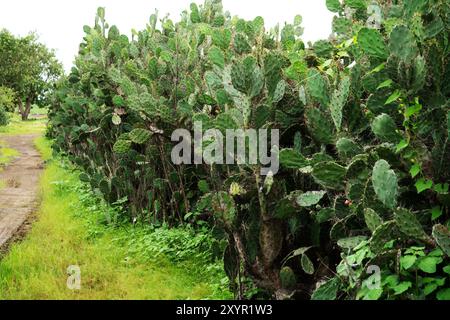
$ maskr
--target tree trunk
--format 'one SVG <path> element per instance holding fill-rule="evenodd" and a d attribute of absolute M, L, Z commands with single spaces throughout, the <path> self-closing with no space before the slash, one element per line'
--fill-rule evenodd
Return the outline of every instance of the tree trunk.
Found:
<path fill-rule="evenodd" d="M 23 108 L 23 105 L 21 100 L 19 100 L 19 111 L 21 114 L 22 120 L 24 121 L 28 120 L 28 117 L 30 113 L 31 109 L 31 98 L 29 97 L 27 97 L 26 101 L 25 108 Z"/>
<path fill-rule="evenodd" d="M 24 112 L 22 99 L 19 99 L 18 102 L 18 106 L 19 112 L 22 116 L 23 112 Z"/>

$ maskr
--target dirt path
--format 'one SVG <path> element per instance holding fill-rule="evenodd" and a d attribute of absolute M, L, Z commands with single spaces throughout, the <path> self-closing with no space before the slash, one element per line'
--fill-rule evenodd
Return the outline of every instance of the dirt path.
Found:
<path fill-rule="evenodd" d="M 13 148 L 20 152 L 20 156 L 3 169 L 0 173 L 0 181 L 5 182 L 5 188 L 0 189 L 0 248 L 4 247 L 8 242 L 20 229 L 30 215 L 35 211 L 38 200 L 37 198 L 40 172 L 43 170 L 43 163 L 40 155 L 34 145 L 34 140 L 39 135 L 18 135 L 14 136 L 5 136 L 0 139 L 5 141 L 9 148 Z"/>

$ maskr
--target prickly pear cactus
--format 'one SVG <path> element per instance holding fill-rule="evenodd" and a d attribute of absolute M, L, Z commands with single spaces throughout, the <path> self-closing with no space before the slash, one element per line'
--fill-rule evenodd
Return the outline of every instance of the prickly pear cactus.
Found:
<path fill-rule="evenodd" d="M 149 140 L 151 136 L 151 132 L 149 130 L 143 129 L 133 129 L 129 134 L 129 136 L 132 142 L 138 144 L 145 144 Z"/>
<path fill-rule="evenodd" d="M 427 236 L 422 226 L 413 213 L 406 209 L 401 208 L 396 210 L 395 215 L 395 220 L 399 229 L 408 236 L 417 239 L 425 239 Z"/>
<path fill-rule="evenodd" d="M 370 247 L 373 252 L 378 253 L 383 251 L 386 244 L 390 241 L 396 239 L 398 235 L 397 226 L 395 221 L 389 221 L 382 224 L 376 228 L 370 240 Z"/>
<path fill-rule="evenodd" d="M 442 225 L 434 225 L 432 233 L 433 237 L 436 242 L 442 249 L 446 254 L 446 255 L 450 257 L 450 232 L 448 228 Z"/>
<path fill-rule="evenodd" d="M 297 281 L 296 276 L 294 272 L 290 267 L 286 266 L 280 270 L 280 279 L 282 287 L 282 288 L 287 289 L 292 289 L 296 287 Z"/>
<path fill-rule="evenodd" d="M 359 31 L 357 41 L 358 39 L 358 44 L 365 53 L 372 57 L 382 59 L 386 59 L 388 56 L 388 50 L 382 35 L 378 30 L 366 28 L 363 28 Z"/>
<path fill-rule="evenodd" d="M 323 187 L 331 189 L 340 190 L 344 188 L 342 182 L 346 174 L 346 168 L 339 165 L 339 164 L 329 161 L 331 162 L 321 162 L 315 165 L 313 169 L 312 175 L 318 184 L 322 185 Z"/>
<path fill-rule="evenodd" d="M 374 190 L 379 200 L 385 205 L 392 210 L 396 205 L 397 201 L 398 185 L 397 177 L 394 171 L 390 167 L 389 163 L 384 160 L 380 160 L 375 163 L 373 168 L 372 175 L 372 182 Z"/>
<path fill-rule="evenodd" d="M 264 263 L 268 266 L 272 265 L 272 264 L 278 256 L 282 248 L 283 240 L 283 233 L 281 224 L 277 221 L 273 220 L 271 221 L 263 222 L 261 226 L 259 239 L 261 250 L 263 255 Z"/>
<path fill-rule="evenodd" d="M 346 160 L 351 159 L 357 155 L 363 153 L 363 149 L 357 144 L 352 140 L 347 138 L 342 138 L 338 140 L 336 144 L 336 148 L 341 159 Z"/>
<path fill-rule="evenodd" d="M 119 140 L 114 144 L 113 148 L 114 152 L 118 154 L 124 154 L 128 153 L 131 148 L 131 144 L 132 142 L 128 140 Z"/>
<path fill-rule="evenodd" d="M 382 257 L 388 243 L 403 252 L 411 245 L 424 246 L 431 251 L 437 243 L 448 255 L 449 179 L 450 133 L 448 51 L 448 7 L 445 1 L 421 1 L 419 5 L 406 1 L 322 0 L 335 15 L 333 22 L 334 37 L 307 46 L 302 39 L 301 17 L 281 28 L 267 29 L 262 18 L 248 20 L 230 17 L 219 0 L 206 0 L 204 5 L 193 4 L 177 22 L 153 14 L 145 30 L 137 31 L 130 38 L 105 22 L 105 10 L 100 10 L 93 26 L 84 28 L 85 35 L 74 66 L 66 79 L 61 80 L 51 102 L 49 134 L 55 141 L 54 149 L 68 155 L 83 173 L 79 178 L 102 192 L 108 203 L 127 196 L 124 215 L 171 226 L 183 224 L 186 216 L 195 231 L 199 225 L 217 230 L 228 243 L 224 256 L 225 270 L 235 293 L 257 285 L 271 297 L 288 288 L 306 287 L 304 292 L 314 292 L 313 298 L 357 297 L 358 283 L 364 283 L 365 273 L 341 276 L 317 286 L 339 262 L 339 258 L 355 249 L 369 237 L 370 259 L 376 259 L 385 274 L 398 274 L 397 270 Z M 198 123 L 202 124 L 201 133 L 214 128 L 225 136 L 227 129 L 255 129 L 279 130 L 280 141 L 266 141 L 267 151 L 273 150 L 272 164 L 280 160 L 277 174 L 261 176 L 262 163 L 237 163 L 226 165 L 212 163 L 174 165 L 171 155 L 178 141 L 172 141 L 171 134 L 178 128 L 187 134 L 196 131 Z M 286 270 L 285 256 L 300 247 L 312 248 Z M 429 188 L 418 194 L 416 186 L 425 180 Z M 265 142 L 245 143 L 246 151 Z M 394 296 L 405 300 L 412 295 L 408 291 Z M 308 257 L 326 257 L 319 265 Z M 380 19 L 374 16 L 374 8 L 380 9 Z M 246 283 L 239 283 L 241 270 Z"/>
<path fill-rule="evenodd" d="M 383 220 L 374 210 L 370 208 L 366 208 L 364 211 L 364 216 L 366 224 L 369 229 L 372 233 L 375 232 L 376 229 L 383 224 Z"/>
<path fill-rule="evenodd" d="M 382 114 L 375 118 L 371 125 L 373 133 L 382 141 L 385 142 L 398 143 L 402 137 L 397 133 L 397 127 L 393 119 L 389 115 L 385 114 Z"/>

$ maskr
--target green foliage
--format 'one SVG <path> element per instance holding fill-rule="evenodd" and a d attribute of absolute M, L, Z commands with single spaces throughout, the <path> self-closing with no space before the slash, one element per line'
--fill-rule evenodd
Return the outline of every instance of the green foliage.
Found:
<path fill-rule="evenodd" d="M 318 184 L 322 185 L 323 187 L 331 189 L 340 190 L 344 187 L 342 183 L 344 179 L 346 172 L 346 168 L 334 162 L 320 162 L 313 167 L 312 175 Z"/>
<path fill-rule="evenodd" d="M 450 233 L 449 228 L 442 225 L 436 225 L 433 227 L 433 231 L 432 233 L 433 237 L 439 246 L 440 246 L 447 256 L 450 256 Z"/>
<path fill-rule="evenodd" d="M 11 89 L 7 87 L 0 86 L 0 109 L 2 109 L 7 112 L 14 112 L 16 106 L 15 103 L 16 96 L 15 92 Z"/>
<path fill-rule="evenodd" d="M 86 34 L 71 74 L 60 82 L 51 105 L 49 135 L 55 139 L 55 150 L 64 152 L 86 173 L 84 177 L 94 189 L 101 189 L 110 203 L 127 196 L 125 216 L 130 220 L 140 218 L 154 225 L 192 225 L 194 231 L 205 228 L 216 230 L 227 244 L 222 250 L 225 270 L 235 294 L 258 288 L 257 298 L 281 297 L 306 286 L 313 299 L 359 298 L 364 299 L 442 298 L 448 294 L 440 283 L 448 258 L 443 253 L 438 259 L 404 258 L 404 265 L 425 273 L 436 267 L 435 277 L 418 283 L 408 272 L 399 275 L 393 262 L 399 252 L 404 253 L 413 245 L 425 246 L 422 253 L 427 257 L 438 248 L 448 254 L 449 197 L 448 193 L 450 145 L 449 141 L 448 30 L 445 26 L 448 9 L 443 3 L 424 2 L 413 10 L 407 1 L 386 1 L 378 5 L 387 16 L 378 29 L 367 26 L 367 0 L 326 1 L 327 7 L 338 15 L 334 19 L 335 37 L 306 48 L 301 39 L 301 16 L 281 30 L 266 32 L 262 18 L 248 21 L 226 15 L 219 1 L 208 1 L 202 6 L 193 5 L 177 24 L 164 17 L 159 28 L 156 24 L 134 34 L 130 39 L 105 23 L 101 14 L 93 27 L 85 28 Z M 275 176 L 260 177 L 261 165 L 246 163 L 234 165 L 173 165 L 170 154 L 176 143 L 170 140 L 175 128 L 192 132 L 196 121 L 201 121 L 204 129 L 280 129 L 279 159 L 281 168 Z M 366 288 L 375 275 L 366 276 L 365 264 L 380 263 L 382 286 L 375 291 Z M 336 266 L 337 277 L 325 282 L 321 269 L 331 270 Z M 428 294 L 434 284 L 440 288 Z"/>
<path fill-rule="evenodd" d="M 326 193 L 325 191 L 310 191 L 305 193 L 304 193 L 297 197 L 296 202 L 297 200 L 298 205 L 305 207 L 309 207 L 310 206 L 315 205 L 323 198 Z"/>
<path fill-rule="evenodd" d="M 383 37 L 380 32 L 374 29 L 363 28 L 359 31 L 358 38 L 358 44 L 363 51 L 369 56 L 381 59 L 385 59 L 388 57 L 388 53 L 386 45 L 385 45 Z"/>
<path fill-rule="evenodd" d="M 401 231 L 410 237 L 417 239 L 422 239 L 426 238 L 426 234 L 422 226 L 413 213 L 406 209 L 402 208 L 395 211 L 395 218 L 397 225 Z"/>
<path fill-rule="evenodd" d="M 393 209 L 397 202 L 398 184 L 397 177 L 394 171 L 390 167 L 389 163 L 384 160 L 380 160 L 376 162 L 373 168 L 372 177 L 372 182 L 374 190 L 378 198 L 383 204 L 389 208 Z"/>
<path fill-rule="evenodd" d="M 0 106 L 0 126 L 6 126 L 9 122 L 9 116 L 4 108 Z"/>
<path fill-rule="evenodd" d="M 336 298 L 339 287 L 339 282 L 338 278 L 332 278 L 319 286 L 313 293 L 311 297 L 311 300 L 335 300 Z"/>
<path fill-rule="evenodd" d="M 286 289 L 290 289 L 295 288 L 297 282 L 295 274 L 291 268 L 286 266 L 287 267 L 283 267 L 280 272 L 280 278 L 282 287 Z"/>
<path fill-rule="evenodd" d="M 368 228 L 371 232 L 375 232 L 376 229 L 383 224 L 383 220 L 382 219 L 374 210 L 370 208 L 366 208 L 364 211 L 364 216 L 366 224 Z"/>
<path fill-rule="evenodd" d="M 373 133 L 382 141 L 385 142 L 398 143 L 400 140 L 400 136 L 397 132 L 397 127 L 393 119 L 389 115 L 385 114 L 382 114 L 375 118 L 371 125 Z"/>
<path fill-rule="evenodd" d="M 56 82 L 63 72 L 62 65 L 56 60 L 54 52 L 38 41 L 37 35 L 33 33 L 23 37 L 15 37 L 6 30 L 0 30 L 0 109 L 5 101 L 5 94 L 7 95 L 6 100 L 6 105 L 2 106 L 9 110 L 14 108 L 11 104 L 17 102 L 23 121 L 28 118 L 32 104 L 36 103 L 45 98 L 53 89 Z M 8 88 L 14 92 L 5 91 L 4 87 Z"/>

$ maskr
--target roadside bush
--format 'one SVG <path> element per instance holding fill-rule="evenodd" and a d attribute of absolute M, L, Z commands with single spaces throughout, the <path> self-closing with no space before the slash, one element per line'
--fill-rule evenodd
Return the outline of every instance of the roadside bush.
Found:
<path fill-rule="evenodd" d="M 9 122 L 9 116 L 5 110 L 1 107 L 0 108 L 0 126 L 6 126 Z"/>
<path fill-rule="evenodd" d="M 111 202 L 125 198 L 130 219 L 171 226 L 203 222 L 223 231 L 228 243 L 224 251 L 224 267 L 236 296 L 242 298 L 246 289 L 258 297 L 327 299 L 348 298 L 448 299 L 450 284 L 448 273 L 450 247 L 449 214 L 450 146 L 449 61 L 448 38 L 450 9 L 446 1 L 379 1 L 327 1 L 328 8 L 337 14 L 333 22 L 333 37 L 306 48 L 302 40 L 301 16 L 297 16 L 293 23 L 267 31 L 261 17 L 248 21 L 227 15 L 218 0 L 207 0 L 203 6 L 191 5 L 178 24 L 164 17 L 158 29 L 156 15 L 151 16 L 149 25 L 130 39 L 106 23 L 104 10 L 99 8 L 94 27 L 84 26 L 85 36 L 71 74 L 60 83 L 49 113 L 51 124 L 49 134 L 56 139 L 55 150 L 65 154 L 85 171 L 79 176 Z M 170 136 L 175 129 L 182 128 L 192 132 L 196 121 L 202 121 L 203 129 L 280 129 L 279 155 L 281 170 L 275 175 L 261 176 L 261 165 L 173 165 L 170 153 L 175 145 Z"/>
<path fill-rule="evenodd" d="M 0 108 L 2 108 L 6 111 L 12 113 L 14 112 L 15 108 L 15 94 L 13 90 L 9 88 L 1 86 L 0 87 Z"/>

